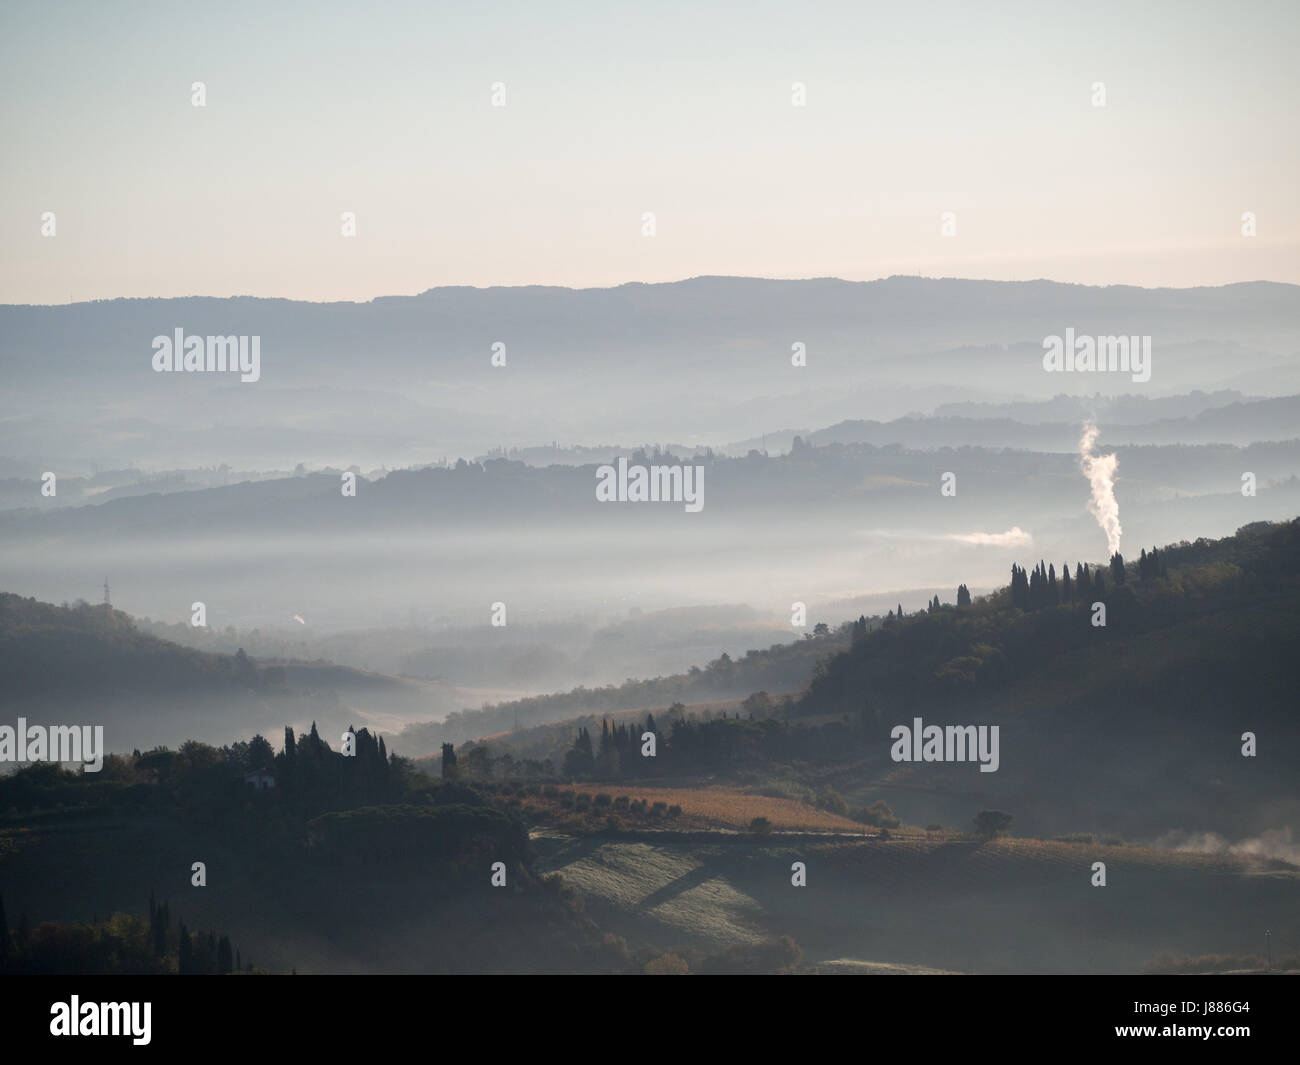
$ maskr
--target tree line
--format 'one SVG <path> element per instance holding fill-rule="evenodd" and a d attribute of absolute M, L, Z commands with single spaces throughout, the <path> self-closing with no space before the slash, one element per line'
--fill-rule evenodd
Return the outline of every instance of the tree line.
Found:
<path fill-rule="evenodd" d="M 9 928 L 2 893 L 0 897 L 0 973 L 60 975 L 139 975 L 150 974 L 215 975 L 253 971 L 253 965 L 234 948 L 228 935 L 211 930 L 204 933 L 189 930 L 182 919 L 173 928 L 169 903 L 158 903 L 151 891 L 147 918 L 118 912 L 105 920 L 95 919 L 88 924 L 43 922 L 33 927 L 24 911 L 14 929 Z"/>

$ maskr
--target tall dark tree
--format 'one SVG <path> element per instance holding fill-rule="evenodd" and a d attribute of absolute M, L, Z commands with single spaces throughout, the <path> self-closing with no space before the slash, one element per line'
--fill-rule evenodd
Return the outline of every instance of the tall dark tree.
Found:
<path fill-rule="evenodd" d="M 249 742 L 248 749 L 248 759 L 250 768 L 256 770 L 268 770 L 274 767 L 274 751 L 272 746 L 266 738 L 257 733 Z"/>
<path fill-rule="evenodd" d="M 457 780 L 459 773 L 454 743 L 442 743 L 442 749 L 441 762 L 442 778 L 446 780 Z"/>
<path fill-rule="evenodd" d="M 1111 556 L 1110 563 L 1110 569 L 1113 584 L 1117 586 L 1121 585 L 1125 583 L 1125 572 L 1123 556 L 1117 551 Z"/>
<path fill-rule="evenodd" d="M 169 906 L 165 903 L 160 905 L 156 904 L 152 890 L 150 896 L 150 925 L 152 945 L 156 956 L 161 957 L 165 955 L 169 930 L 170 920 Z"/>
<path fill-rule="evenodd" d="M 1138 570 L 1139 578 L 1143 580 L 1152 579 L 1162 576 L 1162 567 L 1157 549 L 1153 547 L 1152 551 L 1149 555 L 1144 548 L 1138 562 Z"/>
<path fill-rule="evenodd" d="M 0 963 L 7 959 L 11 948 L 11 938 L 4 906 L 3 897 L 3 893 L 0 893 Z"/>
<path fill-rule="evenodd" d="M 1012 605 L 1024 609 L 1030 609 L 1030 588 L 1025 569 L 1012 564 L 1011 595 Z"/>
<path fill-rule="evenodd" d="M 1070 575 L 1068 564 L 1063 564 L 1061 579 L 1061 601 L 1067 603 L 1072 602 L 1074 597 L 1074 590 Z"/>
<path fill-rule="evenodd" d="M 605 779 L 609 779 L 619 776 L 620 762 L 614 738 L 607 719 L 602 719 L 602 729 L 597 756 L 597 764 L 601 777 Z"/>
<path fill-rule="evenodd" d="M 574 778 L 589 777 L 595 767 L 595 756 L 591 739 L 586 728 L 582 726 L 571 750 L 566 753 L 564 764 L 564 770 L 567 777 Z"/>
<path fill-rule="evenodd" d="M 967 587 L 964 583 L 959 585 L 957 592 L 957 607 L 971 606 L 971 596 Z"/>
<path fill-rule="evenodd" d="M 991 840 L 1009 827 L 1013 819 L 1012 815 L 1002 811 L 992 810 L 983 810 L 978 813 L 974 819 L 975 828 L 978 835 L 987 840 Z"/>

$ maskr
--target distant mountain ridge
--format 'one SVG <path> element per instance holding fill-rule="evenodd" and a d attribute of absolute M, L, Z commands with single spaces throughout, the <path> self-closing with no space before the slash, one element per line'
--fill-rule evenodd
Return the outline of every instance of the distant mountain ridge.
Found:
<path fill-rule="evenodd" d="M 827 425 L 852 417 L 887 419 L 943 403 L 1080 393 L 1154 394 L 1231 388 L 1259 395 L 1300 394 L 1300 286 L 1262 282 L 1185 290 L 895 277 L 869 282 L 705 277 L 663 284 L 629 284 L 610 289 L 442 288 L 363 303 L 308 303 L 250 297 L 111 300 L 65 306 L 0 306 L 0 367 L 7 384 L 5 452 L 20 458 L 84 456 L 157 468 L 227 463 L 260 468 L 313 464 L 403 465 L 552 440 L 693 440 L 721 445 L 781 425 Z M 1151 381 L 1136 386 L 1125 375 L 1044 373 L 1040 342 L 1068 328 L 1095 335 L 1151 335 L 1154 353 Z M 253 385 L 223 373 L 154 373 L 151 364 L 153 338 L 180 328 L 195 336 L 259 336 L 262 377 Z M 791 366 L 795 344 L 805 345 L 807 365 Z M 490 364 L 499 343 L 507 364 Z"/>

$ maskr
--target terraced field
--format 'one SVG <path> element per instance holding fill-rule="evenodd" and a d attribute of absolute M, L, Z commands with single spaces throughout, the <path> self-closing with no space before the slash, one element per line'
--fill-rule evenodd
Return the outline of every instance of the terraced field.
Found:
<path fill-rule="evenodd" d="M 632 941 L 665 949 L 681 945 L 712 952 L 725 945 L 789 935 L 803 948 L 806 963 L 836 969 L 865 964 L 880 972 L 951 970 L 974 972 L 1138 972 L 1162 953 L 1182 955 L 1256 951 L 1265 927 L 1273 930 L 1275 944 L 1300 940 L 1300 872 L 1251 864 L 1237 859 L 1136 848 L 1009 839 L 990 843 L 952 839 L 755 841 L 740 836 L 714 844 L 635 841 L 544 833 L 535 838 L 545 870 L 558 872 L 584 895 L 590 915 Z M 807 887 L 791 886 L 791 865 L 798 860 L 806 866 Z M 1092 887 L 1092 863 L 1106 863 L 1107 887 Z"/>

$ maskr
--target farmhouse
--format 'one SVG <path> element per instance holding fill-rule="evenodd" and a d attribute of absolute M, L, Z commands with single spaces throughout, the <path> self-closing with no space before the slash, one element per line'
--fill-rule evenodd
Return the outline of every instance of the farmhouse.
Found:
<path fill-rule="evenodd" d="M 245 784 L 259 791 L 270 790 L 276 788 L 276 779 L 273 771 L 260 769 L 245 773 L 244 778 Z"/>

